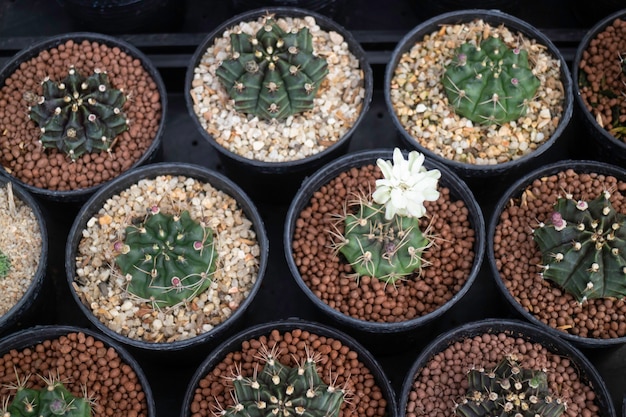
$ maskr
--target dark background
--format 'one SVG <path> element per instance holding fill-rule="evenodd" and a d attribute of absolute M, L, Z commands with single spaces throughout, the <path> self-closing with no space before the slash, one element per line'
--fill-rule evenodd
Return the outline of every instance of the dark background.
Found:
<path fill-rule="evenodd" d="M 184 99 L 184 79 L 188 63 L 197 46 L 214 27 L 236 13 L 229 1 L 187 1 L 173 2 L 168 19 L 144 28 L 125 27 L 126 20 L 95 31 L 121 32 L 116 35 L 140 48 L 157 66 L 166 84 L 169 103 L 163 149 L 163 160 L 192 162 L 222 171 L 217 155 L 192 124 Z M 374 73 L 374 97 L 365 119 L 353 136 L 349 151 L 381 147 L 402 146 L 386 108 L 383 96 L 383 80 L 385 67 L 397 42 L 412 28 L 433 13 L 422 0 L 347 0 L 342 7 L 332 13 L 332 17 L 352 32 L 365 49 Z M 264 322 L 292 317 L 328 322 L 327 318 L 319 314 L 293 281 L 284 259 L 282 236 L 287 205 L 275 205 L 257 202 L 270 239 L 270 262 L 259 294 L 244 316 L 243 328 Z M 0 67 L 19 50 L 47 36 L 86 29 L 85 25 L 73 19 L 67 5 L 55 0 L 0 0 Z M 423 347 L 438 333 L 465 322 L 488 317 L 512 317 L 494 283 L 485 261 L 475 284 L 461 301 L 444 315 L 438 327 L 418 346 L 411 346 L 396 353 L 376 355 L 398 394 L 405 374 Z M 527 0 L 512 4 L 514 14 L 540 29 L 554 42 L 570 66 L 578 44 L 589 28 L 610 9 L 602 9 L 603 1 L 584 2 L 537 0 Z M 186 387 L 197 367 L 210 351 L 209 347 L 192 354 L 160 356 L 129 348 L 148 376 L 156 402 L 158 417 L 179 415 Z M 53 279 L 48 291 L 46 310 L 33 324 L 61 323 L 90 326 L 69 297 L 63 265 L 64 242 L 73 218 L 72 210 L 50 203 L 42 203 L 50 218 L 50 274 Z M 605 379 L 619 415 L 626 386 L 626 348 L 583 350 Z M 575 112 L 573 120 L 560 141 L 558 158 L 587 158 L 581 146 L 585 139 L 585 132 L 580 126 Z M 480 202 L 487 224 L 497 197 L 514 178 L 501 178 L 497 185 L 479 181 L 470 185 Z M 470 9 L 474 2 L 462 2 Z"/>

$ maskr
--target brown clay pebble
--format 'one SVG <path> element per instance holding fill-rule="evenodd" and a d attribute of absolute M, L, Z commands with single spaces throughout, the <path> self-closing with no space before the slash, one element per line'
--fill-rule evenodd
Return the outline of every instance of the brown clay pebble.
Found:
<path fill-rule="evenodd" d="M 496 264 L 502 280 L 506 287 L 517 301 L 540 320 L 550 326 L 574 335 L 590 338 L 611 338 L 626 336 L 626 303 L 622 300 L 591 299 L 580 305 L 574 297 L 540 275 L 541 253 L 532 236 L 531 229 L 548 218 L 558 197 L 570 192 L 575 200 L 589 200 L 597 198 L 603 190 L 612 190 L 610 201 L 617 212 L 626 213 L 626 201 L 623 194 L 626 184 L 612 176 L 590 173 L 578 173 L 571 169 L 556 174 L 535 180 L 526 188 L 521 197 L 512 200 L 512 204 L 508 204 L 500 215 L 500 221 L 496 227 L 494 235 L 494 252 Z"/>
<path fill-rule="evenodd" d="M 19 66 L 0 90 L 0 119 L 0 163 L 17 178 L 35 187 L 52 190 L 64 191 L 95 186 L 120 174 L 134 164 L 147 150 L 156 136 L 162 113 L 156 83 L 139 62 L 117 48 L 94 42 L 75 42 L 70 40 L 59 46 L 43 52 Z M 85 153 L 74 162 L 66 155 L 55 148 L 44 149 L 39 142 L 40 129 L 28 116 L 28 107 L 34 105 L 42 94 L 41 82 L 47 77 L 54 81 L 63 80 L 72 64 L 81 75 L 90 76 L 96 68 L 107 72 L 113 88 L 122 90 L 129 96 L 122 109 L 129 120 L 130 129 L 119 136 L 110 154 L 106 153 Z M 98 59 L 89 60 L 82 58 L 88 55 L 98 55 Z M 92 159 L 100 162 L 93 163 Z"/>
<path fill-rule="evenodd" d="M 440 198 L 434 202 L 426 202 L 427 215 L 420 220 L 421 231 L 429 229 L 434 236 L 434 243 L 423 255 L 424 268 L 420 277 L 415 275 L 391 285 L 369 277 L 362 277 L 358 281 L 352 276 L 353 270 L 345 259 L 333 251 L 330 230 L 337 226 L 337 232 L 343 233 L 343 225 L 337 222 L 335 215 L 343 213 L 346 200 L 375 188 L 375 180 L 382 177 L 377 165 L 368 165 L 358 169 L 354 168 L 343 173 L 316 192 L 297 220 L 292 242 L 293 256 L 303 280 L 320 299 L 336 310 L 358 319 L 377 322 L 401 322 L 430 313 L 450 300 L 465 284 L 473 263 L 475 235 L 470 223 L 469 211 L 462 201 L 452 201 L 448 188 L 440 186 Z"/>
<path fill-rule="evenodd" d="M 26 387 L 40 388 L 45 385 L 40 377 L 58 376 L 70 392 L 77 397 L 83 396 L 83 388 L 93 400 L 92 417 L 123 416 L 148 417 L 148 410 L 146 397 L 137 375 L 129 365 L 124 363 L 113 348 L 105 346 L 103 342 L 83 333 L 70 333 L 55 339 L 47 340 L 30 348 L 9 351 L 0 357 L 0 399 L 14 396 L 14 391 L 9 387 L 16 383 L 17 376 L 21 380 L 30 375 Z"/>
<path fill-rule="evenodd" d="M 262 369 L 263 364 L 259 362 L 259 350 L 264 346 L 270 349 L 278 348 L 280 362 L 287 366 L 293 367 L 306 358 L 306 350 L 315 347 L 315 352 L 319 354 L 318 372 L 324 383 L 347 388 L 349 392 L 341 407 L 338 417 L 357 416 L 377 417 L 387 415 L 387 402 L 370 371 L 359 359 L 357 354 L 339 341 L 331 338 L 296 329 L 282 333 L 276 330 L 265 336 L 243 342 L 241 350 L 230 353 L 200 380 L 190 405 L 191 417 L 212 417 L 218 405 L 224 408 L 233 405 L 231 378 L 236 367 L 240 368 L 243 376 L 252 376 L 257 365 Z"/>

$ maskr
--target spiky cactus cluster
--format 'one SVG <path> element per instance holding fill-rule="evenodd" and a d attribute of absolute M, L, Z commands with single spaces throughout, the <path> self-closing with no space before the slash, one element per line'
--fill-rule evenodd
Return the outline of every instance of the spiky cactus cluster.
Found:
<path fill-rule="evenodd" d="M 319 417 L 337 417 L 346 394 L 344 389 L 330 385 L 325 384 L 317 373 L 315 357 L 309 355 L 304 361 L 294 368 L 282 365 L 279 361 L 274 351 L 268 352 L 266 348 L 261 351 L 265 362 L 263 369 L 260 372 L 256 371 L 252 377 L 244 377 L 239 374 L 233 378 L 235 404 L 221 411 L 221 416 L 232 417 L 257 417 L 276 416 L 281 417 L 296 416 Z"/>
<path fill-rule="evenodd" d="M 11 265 L 9 257 L 0 250 L 0 278 L 4 278 L 8 273 L 10 269 Z"/>
<path fill-rule="evenodd" d="M 10 402 L 6 399 L 1 410 L 3 416 L 14 417 L 88 417 L 92 416 L 90 399 L 85 397 L 76 397 L 57 379 L 53 377 L 47 378 L 41 378 L 46 382 L 46 386 L 40 389 L 27 388 L 25 384 L 28 378 L 21 381 L 15 386 L 16 392 Z"/>
<path fill-rule="evenodd" d="M 131 277 L 127 288 L 128 292 L 159 307 L 165 307 L 177 305 L 191 299 L 206 290 L 210 285 L 217 266 L 217 252 L 212 229 L 192 219 L 187 210 L 178 215 L 163 214 L 157 206 L 150 208 L 149 213 L 139 224 L 128 226 L 125 231 L 125 240 L 116 242 L 114 248 L 118 253 L 115 260 L 122 272 Z"/>
<path fill-rule="evenodd" d="M 549 392 L 546 372 L 524 369 L 510 356 L 506 356 L 493 370 L 475 369 L 470 370 L 468 380 L 469 384 L 466 396 L 456 405 L 454 410 L 455 414 L 465 417 L 499 416 L 504 417 L 559 417 L 565 410 L 565 404 Z"/>
<path fill-rule="evenodd" d="M 298 31 L 285 32 L 269 15 L 265 20 L 262 28 L 253 36 L 241 33 L 230 34 L 231 46 L 231 59 L 222 62 L 216 73 L 233 100 L 237 111 L 252 114 L 264 119 L 281 119 L 313 108 L 313 100 L 323 79 L 328 74 L 327 61 L 315 55 L 312 43 L 312 35 L 306 27 Z"/>
<path fill-rule="evenodd" d="M 356 203 L 357 209 L 355 213 L 347 213 L 344 220 L 345 226 L 344 232 L 336 244 L 337 248 L 346 258 L 358 276 L 371 276 L 385 282 L 392 283 L 420 269 L 422 265 L 422 253 L 430 244 L 429 240 L 419 228 L 419 221 L 418 217 L 394 215 L 391 219 L 385 219 L 385 206 L 363 199 Z"/>
<path fill-rule="evenodd" d="M 549 219 L 534 230 L 532 237 L 542 251 L 543 277 L 554 282 L 570 293 L 581 303 L 589 299 L 610 297 L 623 298 L 626 294 L 626 228 L 624 224 L 625 216 L 615 211 L 609 199 L 610 193 L 606 191 L 592 201 L 576 201 L 569 195 L 564 198 L 559 198 Z"/>
<path fill-rule="evenodd" d="M 67 76 L 59 83 L 46 78 L 42 84 L 43 92 L 38 104 L 29 108 L 29 116 L 41 129 L 40 141 L 45 148 L 57 148 L 65 153 L 74 161 L 86 152 L 110 151 L 115 142 L 116 137 L 128 128 L 128 122 L 121 109 L 126 100 L 125 94 L 120 90 L 112 88 L 106 73 L 98 70 L 88 77 L 81 75 L 74 67 L 70 67 Z"/>
<path fill-rule="evenodd" d="M 540 83 L 529 67 L 527 51 L 517 48 L 510 49 L 500 38 L 489 37 L 476 46 L 469 42 L 462 45 L 456 50 L 454 60 L 447 66 L 441 81 L 445 89 L 449 102 L 454 108 L 456 113 L 476 123 L 491 123 L 500 124 L 514 120 L 525 114 L 528 102 L 532 99 Z"/>

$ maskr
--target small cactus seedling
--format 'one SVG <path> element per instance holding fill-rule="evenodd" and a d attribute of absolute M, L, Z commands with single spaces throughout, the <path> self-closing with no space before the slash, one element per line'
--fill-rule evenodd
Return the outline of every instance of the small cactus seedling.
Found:
<path fill-rule="evenodd" d="M 0 411 L 3 412 L 2 416 L 13 417 L 89 417 L 92 415 L 91 408 L 91 400 L 85 396 L 83 397 L 75 397 L 58 379 L 53 377 L 47 378 L 42 378 L 45 382 L 46 386 L 40 389 L 27 388 L 25 385 L 28 378 L 26 378 L 15 386 L 16 392 L 11 400 L 5 398 L 5 404 Z"/>
<path fill-rule="evenodd" d="M 510 49 L 500 38 L 489 37 L 478 46 L 468 43 L 461 45 L 456 51 L 454 59 L 447 67 L 441 81 L 445 89 L 449 102 L 454 108 L 456 113 L 476 123 L 491 123 L 500 124 L 514 120 L 525 114 L 528 101 L 532 99 L 540 84 L 539 80 L 529 67 L 527 51 L 517 48 Z"/>
<path fill-rule="evenodd" d="M 325 384 L 317 373 L 315 358 L 310 355 L 295 368 L 288 367 L 281 364 L 273 351 L 269 352 L 265 346 L 261 351 L 265 363 L 263 369 L 259 372 L 255 369 L 253 377 L 245 377 L 240 374 L 233 377 L 235 405 L 221 411 L 219 415 L 230 417 L 258 417 L 275 416 L 282 417 L 295 416 L 318 417 L 337 417 L 346 394 L 345 390 L 335 386 Z"/>
<path fill-rule="evenodd" d="M 0 278 L 4 278 L 8 273 L 10 269 L 11 265 L 9 257 L 0 250 Z"/>
<path fill-rule="evenodd" d="M 124 242 L 116 242 L 114 248 L 118 253 L 115 260 L 122 272 L 131 278 L 126 289 L 130 293 L 159 307 L 173 306 L 191 299 L 209 288 L 217 263 L 217 253 L 212 229 L 203 225 L 192 219 L 188 211 L 184 211 L 181 215 L 162 214 L 158 208 L 152 206 L 146 219 L 140 224 L 127 227 Z"/>
<path fill-rule="evenodd" d="M 454 410 L 455 414 L 465 417 L 485 417 L 489 416 L 512 417 L 558 417 L 562 415 L 566 408 L 564 403 L 549 392 L 546 372 L 523 369 L 512 357 L 506 356 L 493 370 L 473 369 L 469 372 L 467 395 L 456 405 Z"/>
<path fill-rule="evenodd" d="M 230 34 L 232 53 L 231 59 L 224 61 L 217 70 L 216 74 L 234 101 L 236 111 L 252 114 L 264 119 L 281 119 L 313 108 L 313 100 L 323 79 L 328 73 L 327 62 L 314 54 L 311 34 L 307 28 L 303 28 L 299 31 L 284 32 L 271 16 L 266 18 L 262 28 L 253 37 L 243 33 Z"/>
<path fill-rule="evenodd" d="M 565 198 L 559 198 L 548 221 L 539 225 L 533 232 L 533 237 L 542 252 L 543 277 L 554 282 L 570 293 L 581 303 L 588 299 L 613 297 L 622 299 L 626 294 L 626 228 L 624 224 L 625 216 L 615 211 L 609 200 L 610 193 L 606 191 L 592 201 L 575 201 L 569 195 Z"/>
<path fill-rule="evenodd" d="M 43 92 L 38 104 L 29 108 L 29 116 L 41 129 L 40 141 L 44 148 L 57 148 L 65 153 L 74 161 L 86 152 L 110 151 L 115 142 L 116 137 L 128 128 L 128 122 L 121 110 L 126 98 L 122 91 L 112 88 L 106 73 L 98 70 L 88 77 L 82 76 L 74 67 L 70 67 L 67 77 L 58 83 L 47 78 L 42 82 Z"/>

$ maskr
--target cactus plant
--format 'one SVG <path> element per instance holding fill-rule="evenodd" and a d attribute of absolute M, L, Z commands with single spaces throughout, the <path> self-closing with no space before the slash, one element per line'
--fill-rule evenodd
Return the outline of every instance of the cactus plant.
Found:
<path fill-rule="evenodd" d="M 8 273 L 11 265 L 9 257 L 0 250 L 0 278 L 4 278 Z"/>
<path fill-rule="evenodd" d="M 147 218 L 136 225 L 128 226 L 125 231 L 125 241 L 116 241 L 113 248 L 117 251 L 116 262 L 122 272 L 130 277 L 127 289 L 129 293 L 150 302 L 157 307 L 173 306 L 191 299 L 206 290 L 210 285 L 217 266 L 217 252 L 212 229 L 192 219 L 188 211 L 184 211 L 179 215 L 162 214 L 159 208 L 155 206 L 150 208 Z"/>
<path fill-rule="evenodd" d="M 11 400 L 5 399 L 3 407 L 0 409 L 2 416 L 13 417 L 53 417 L 57 416 L 68 417 L 89 417 L 92 415 L 91 410 L 91 401 L 87 396 L 77 397 L 72 394 L 63 384 L 58 378 L 52 376 L 48 378 L 41 377 L 46 386 L 40 389 L 29 388 L 25 387 L 28 377 L 20 381 L 12 388 L 16 389 L 16 393 Z"/>
<path fill-rule="evenodd" d="M 290 115 L 312 109 L 314 98 L 322 81 L 328 72 L 327 63 L 324 59 L 315 55 L 312 44 L 312 35 L 306 27 L 297 31 L 285 32 L 271 16 L 267 16 L 261 29 L 253 36 L 243 33 L 234 33 L 230 35 L 231 43 L 231 59 L 223 61 L 216 74 L 234 101 L 235 109 L 240 112 L 252 114 L 264 119 L 284 119 Z"/>
<path fill-rule="evenodd" d="M 517 119 L 526 112 L 528 101 L 532 99 L 540 84 L 539 80 L 533 73 L 528 64 L 528 52 L 518 47 L 510 49 L 499 37 L 488 37 L 477 46 L 468 42 L 457 48 L 454 59 L 446 68 L 441 80 L 449 100 L 456 113 L 476 123 L 491 123 L 500 124 Z"/>
<path fill-rule="evenodd" d="M 542 258 L 543 277 L 554 282 L 573 295 L 580 304 L 589 299 L 610 297 L 623 298 L 626 294 L 626 228 L 624 224 L 625 216 L 615 211 L 610 202 L 610 193 L 606 191 L 592 201 L 575 201 L 571 195 L 557 199 L 553 212 L 546 223 L 540 223 L 533 233 L 533 238 L 541 250 Z"/>
<path fill-rule="evenodd" d="M 332 385 L 325 384 L 317 373 L 315 357 L 308 354 L 306 359 L 293 368 L 280 364 L 275 351 L 268 351 L 266 346 L 262 344 L 261 355 L 265 363 L 263 369 L 259 372 L 255 369 L 253 377 L 245 377 L 239 374 L 233 377 L 234 393 L 233 397 L 236 403 L 232 406 L 220 411 L 220 415 L 228 417 L 301 416 L 314 417 L 337 417 L 347 391 Z"/>
<path fill-rule="evenodd" d="M 455 405 L 454 411 L 457 416 L 468 417 L 496 416 L 507 417 L 557 417 L 563 414 L 566 408 L 564 403 L 550 393 L 547 382 L 547 376 L 545 372 L 525 369 L 520 367 L 514 356 L 505 356 L 495 368 L 489 371 L 482 369 L 473 369 L 469 371 L 467 395 Z"/>
<path fill-rule="evenodd" d="M 42 83 L 43 93 L 37 105 L 29 107 L 29 116 L 41 129 L 40 141 L 44 148 L 57 148 L 65 153 L 74 161 L 86 152 L 110 151 L 118 135 L 128 129 L 128 121 L 121 110 L 126 100 L 124 93 L 120 90 L 112 88 L 106 73 L 97 69 L 90 77 L 83 77 L 74 67 L 70 67 L 66 78 L 59 82 L 53 81 L 46 77 Z"/>

